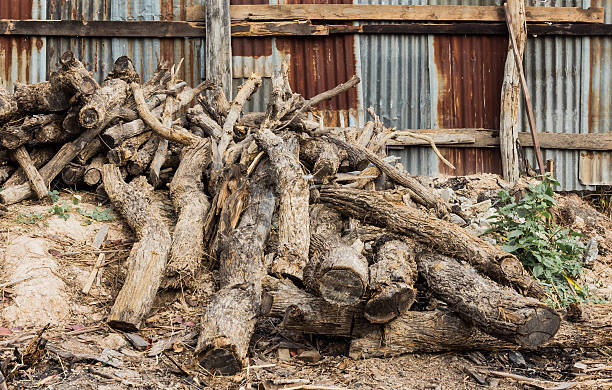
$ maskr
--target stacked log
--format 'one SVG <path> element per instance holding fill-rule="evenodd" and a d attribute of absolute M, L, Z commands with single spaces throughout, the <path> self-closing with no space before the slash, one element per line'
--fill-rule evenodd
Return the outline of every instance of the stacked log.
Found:
<path fill-rule="evenodd" d="M 351 338 L 351 357 L 383 356 L 412 352 L 477 348 L 490 350 L 577 345 L 579 332 L 592 331 L 591 345 L 612 344 L 601 312 L 580 323 L 572 323 L 538 300 L 544 295 L 542 286 L 528 274 L 517 258 L 449 221 L 449 206 L 421 181 L 390 163 L 383 147 L 393 134 L 370 109 L 371 120 L 361 128 L 327 128 L 307 116 L 316 105 L 357 85 L 358 77 L 307 100 L 291 90 L 286 63 L 272 75 L 272 93 L 265 113 L 243 113 L 244 105 L 263 82 L 259 75 L 251 75 L 229 102 L 218 85 L 206 81 L 192 88 L 177 78 L 180 66 L 161 62 L 151 80 L 142 83 L 129 57 L 120 57 L 101 86 L 69 51 L 48 81 L 32 85 L 18 85 L 12 94 L 0 88 L 0 180 L 5 182 L 0 201 L 9 205 L 32 197 L 45 198 L 52 182 L 103 192 L 135 232 L 136 240 L 127 262 L 127 275 L 107 319 L 110 326 L 126 331 L 137 331 L 150 311 L 159 289 L 191 289 L 202 274 L 212 280 L 209 264 L 218 265 L 218 290 L 204 304 L 196 353 L 201 365 L 213 373 L 232 375 L 249 365 L 249 344 L 257 319 L 266 315 L 280 318 L 282 328 L 291 331 Z M 177 218 L 173 229 L 167 226 L 152 203 L 152 192 L 167 187 Z M 418 311 L 413 307 L 419 287 L 443 303 L 436 311 Z"/>

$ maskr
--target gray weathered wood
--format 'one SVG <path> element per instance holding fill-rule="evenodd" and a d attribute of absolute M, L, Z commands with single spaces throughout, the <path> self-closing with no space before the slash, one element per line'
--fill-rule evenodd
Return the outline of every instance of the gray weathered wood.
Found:
<path fill-rule="evenodd" d="M 231 30 L 229 2 L 225 0 L 206 0 L 205 4 L 206 14 L 206 77 L 217 85 L 222 87 L 227 97 L 231 99 L 232 91 L 232 63 L 231 40 Z"/>

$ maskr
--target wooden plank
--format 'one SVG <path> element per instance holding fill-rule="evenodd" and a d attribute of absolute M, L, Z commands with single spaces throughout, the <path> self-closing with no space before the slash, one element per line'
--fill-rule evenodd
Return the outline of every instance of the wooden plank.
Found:
<path fill-rule="evenodd" d="M 207 79 L 222 87 L 226 97 L 231 100 L 232 94 L 232 63 L 230 9 L 229 2 L 225 0 L 206 0 L 206 75 Z"/>
<path fill-rule="evenodd" d="M 205 24 L 200 22 L 169 21 L 88 21 L 48 20 L 0 20 L 0 35 L 13 36 L 49 36 L 70 37 L 161 38 L 200 38 L 205 36 Z M 471 22 L 437 23 L 410 22 L 399 24 L 336 25 L 332 24 L 316 25 L 306 21 L 282 21 L 280 22 L 234 22 L 231 27 L 232 35 L 236 37 L 287 36 L 317 36 L 333 34 L 452 34 L 507 35 L 506 23 L 488 22 Z M 528 23 L 527 28 L 528 34 L 542 36 L 612 36 L 612 24 L 580 23 Z"/>
<path fill-rule="evenodd" d="M 573 150 L 608 151 L 612 151 L 612 132 L 608 133 L 590 133 L 582 134 L 541 132 L 537 134 L 540 141 L 541 148 L 546 149 Z M 474 143 L 467 143 L 461 142 L 440 144 L 446 147 L 495 148 L 499 148 L 499 131 L 487 129 L 425 129 L 421 130 L 408 130 L 413 132 L 426 134 L 433 137 L 445 137 L 448 139 L 454 137 L 461 137 L 468 136 L 474 139 Z M 412 139 L 399 138 L 399 139 L 389 141 L 387 145 L 391 147 L 419 145 Z M 530 133 L 524 132 L 520 132 L 518 138 L 522 147 L 533 147 L 533 142 Z"/>
<path fill-rule="evenodd" d="M 308 22 L 302 21 L 292 21 L 288 22 L 247 22 L 233 23 L 231 27 L 232 36 L 237 37 L 252 36 L 250 37 L 269 36 L 312 36 L 329 35 L 329 27 L 324 25 L 314 25 Z"/>
<path fill-rule="evenodd" d="M 512 23 L 508 25 L 508 29 L 512 29 L 513 39 L 509 44 L 505 64 L 501 95 L 500 124 L 500 146 L 502 165 L 502 178 L 511 183 L 516 182 L 520 176 L 519 168 L 520 160 L 517 142 L 519 129 L 520 77 L 517 62 L 522 62 L 527 36 L 525 17 L 525 5 L 523 0 L 508 0 L 506 11 L 511 14 Z M 516 43 L 517 47 L 513 50 L 512 43 Z M 515 54 L 520 58 L 515 61 Z"/>
<path fill-rule="evenodd" d="M 54 36 L 89 37 L 116 37 L 127 38 L 131 37 L 140 38 L 146 37 L 169 38 L 203 37 L 205 33 L 205 26 L 201 23 L 178 21 L 100 21 L 36 20 L 0 20 L 0 35 Z"/>
<path fill-rule="evenodd" d="M 235 5 L 230 7 L 230 13 L 233 21 L 314 20 L 341 20 L 345 21 L 368 20 L 394 20 L 451 21 L 501 22 L 505 20 L 502 6 L 458 6 L 420 5 L 367 5 L 345 4 L 292 4 L 290 5 Z M 556 22 L 603 23 L 604 8 L 554 7 L 526 7 L 526 17 L 529 22 Z M 204 6 L 195 6 L 187 8 L 187 20 L 193 21 L 204 20 L 205 10 Z"/>

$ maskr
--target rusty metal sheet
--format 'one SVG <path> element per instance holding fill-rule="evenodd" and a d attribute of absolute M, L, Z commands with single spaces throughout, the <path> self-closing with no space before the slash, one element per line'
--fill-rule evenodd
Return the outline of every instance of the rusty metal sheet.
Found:
<path fill-rule="evenodd" d="M 437 87 L 436 121 L 433 127 L 442 128 L 480 128 L 499 129 L 501 89 L 508 42 L 505 36 L 441 35 L 433 37 L 433 59 L 435 66 L 435 76 Z M 477 173 L 501 173 L 501 157 L 498 149 L 458 148 L 441 148 L 441 152 L 458 169 L 452 170 L 439 161 L 438 166 L 439 172 L 451 175 L 467 175 Z"/>
<path fill-rule="evenodd" d="M 93 72 L 98 81 L 102 81 L 112 67 L 114 60 L 123 55 L 131 56 L 138 71 L 145 81 L 151 77 L 159 61 L 164 58 L 178 64 L 182 57 L 184 61 L 179 76 L 191 85 L 197 84 L 205 77 L 204 60 L 204 38 L 182 39 L 154 39 L 146 38 L 138 39 L 70 38 L 48 38 L 48 71 L 54 70 L 62 53 L 67 50 L 73 50 L 78 57 L 83 59 L 88 69 Z M 97 0 L 74 0 L 69 2 L 60 0 L 49 0 L 47 18 L 66 20 L 111 20 L 115 21 L 144 20 L 161 20 L 168 21 L 185 19 L 186 7 L 203 3 L 199 0 L 115 0 L 111 1 Z"/>
<path fill-rule="evenodd" d="M 580 151 L 579 170 L 579 179 L 582 185 L 612 185 L 612 153 L 606 152 Z"/>
<path fill-rule="evenodd" d="M 25 83 L 32 83 L 41 81 L 45 76 L 45 61 L 46 39 L 42 37 L 0 37 L 0 76 L 1 82 L 8 90 L 12 90 L 13 85 L 17 81 Z M 0 19 L 36 19 L 45 17 L 46 4 L 46 0 L 0 0 Z"/>

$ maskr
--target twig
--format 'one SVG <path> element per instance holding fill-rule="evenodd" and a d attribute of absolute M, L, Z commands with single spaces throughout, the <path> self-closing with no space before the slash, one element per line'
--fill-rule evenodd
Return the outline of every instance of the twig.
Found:
<path fill-rule="evenodd" d="M 456 167 L 446 159 L 442 155 L 432 138 L 428 136 L 423 134 L 419 134 L 407 131 L 397 131 L 392 133 L 390 138 L 394 138 L 400 136 L 407 136 L 427 141 L 431 146 L 433 151 L 444 164 L 448 166 L 454 170 Z"/>

